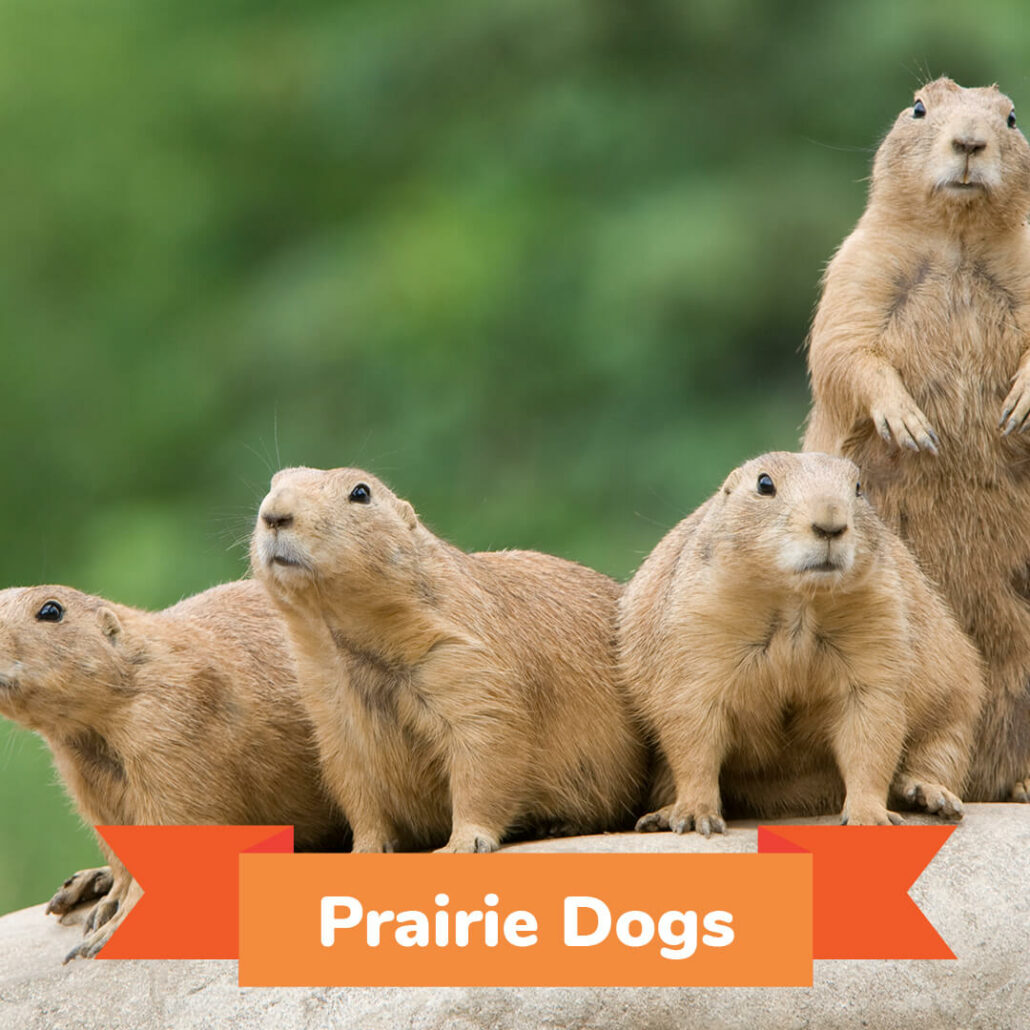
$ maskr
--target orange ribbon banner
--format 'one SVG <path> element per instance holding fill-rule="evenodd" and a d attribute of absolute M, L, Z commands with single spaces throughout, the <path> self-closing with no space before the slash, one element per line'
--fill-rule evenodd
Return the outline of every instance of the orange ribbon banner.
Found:
<path fill-rule="evenodd" d="M 240 855 L 255 852 L 293 852 L 293 828 L 280 826 L 100 826 L 96 828 L 138 882 L 144 893 L 99 955 L 106 959 L 232 959 L 238 957 L 239 908 L 238 875 Z"/>
<path fill-rule="evenodd" d="M 287 827 L 98 827 L 138 881 L 145 894 L 101 953 L 102 958 L 239 958 L 240 986 L 728 986 L 810 986 L 813 958 L 951 958 L 955 957 L 906 892 L 952 832 L 952 827 L 862 827 L 780 826 L 759 828 L 759 854 L 596 854 L 396 855 L 292 854 L 292 830 Z"/>
<path fill-rule="evenodd" d="M 812 888 L 814 902 L 813 959 L 955 959 L 954 954 L 907 893 L 955 828 L 951 826 L 869 827 L 782 826 L 758 828 L 759 853 L 808 852 L 815 858 Z"/>
<path fill-rule="evenodd" d="M 355 855 L 242 856 L 239 984 L 250 986 L 392 985 L 508 986 L 811 985 L 811 857 L 798 855 L 503 854 L 490 856 L 465 855 Z M 276 916 L 270 921 L 268 900 L 274 887 Z"/>

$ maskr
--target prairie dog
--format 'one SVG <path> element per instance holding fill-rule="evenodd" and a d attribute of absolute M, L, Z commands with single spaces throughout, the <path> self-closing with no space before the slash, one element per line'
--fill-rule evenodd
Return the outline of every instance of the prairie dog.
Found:
<path fill-rule="evenodd" d="M 697 830 L 707 835 L 725 830 L 720 791 L 742 808 L 760 816 L 813 814 L 843 804 L 842 821 L 852 824 L 884 824 L 902 820 L 887 808 L 889 787 L 902 799 L 943 816 L 961 816 L 960 798 L 983 688 L 978 656 L 903 544 L 885 527 L 861 494 L 857 467 L 848 461 L 819 454 L 770 453 L 733 471 L 717 494 L 675 528 L 658 545 L 628 585 L 621 602 L 620 648 L 625 681 L 657 738 L 672 775 L 664 796 L 652 800 L 661 808 L 640 820 L 637 829 Z"/>
<path fill-rule="evenodd" d="M 975 747 L 967 799 L 1030 801 L 1030 437 L 1026 433 L 1030 408 L 1030 233 L 1030 147 L 1016 125 L 1012 102 L 996 88 L 964 89 L 943 77 L 917 91 L 914 104 L 901 112 L 876 153 L 867 209 L 828 267 L 808 346 L 813 405 L 803 449 L 841 454 L 860 465 L 864 487 L 881 516 L 913 550 L 924 569 L 941 588 L 960 622 L 979 648 L 986 663 L 987 697 Z"/>
<path fill-rule="evenodd" d="M 378 479 L 362 470 L 280 470 L 260 508 L 251 546 L 252 567 L 283 611 L 296 654 L 304 699 L 317 731 L 325 777 L 354 830 L 354 851 L 374 852 L 433 846 L 454 852 L 493 851 L 509 831 L 556 829 L 572 834 L 619 828 L 634 812 L 644 774 L 645 748 L 617 683 L 614 636 L 618 586 L 607 577 L 569 561 L 534 552 L 513 551 L 466 554 L 437 537 Z"/>
<path fill-rule="evenodd" d="M 94 824 L 293 824 L 298 847 L 345 846 L 345 822 L 321 782 L 312 730 L 299 700 L 293 663 L 281 621 L 258 582 L 243 581 L 219 586 L 156 613 L 129 608 L 64 586 L 13 588 L 0 592 L 0 714 L 40 734 L 49 746 L 59 772 L 85 823 Z M 87 918 L 85 939 L 68 957 L 96 955 L 142 893 L 125 868 L 101 841 L 112 869 L 77 873 L 52 900 L 48 910 L 61 914 L 83 900 L 101 899 Z"/>

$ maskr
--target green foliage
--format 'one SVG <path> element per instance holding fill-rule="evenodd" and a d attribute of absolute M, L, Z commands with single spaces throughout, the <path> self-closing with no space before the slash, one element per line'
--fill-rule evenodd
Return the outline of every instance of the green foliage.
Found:
<path fill-rule="evenodd" d="M 1020 103 L 1025 81 L 1023 7 L 1014 0 L 921 7 L 876 0 L 848 4 L 570 0 L 440 1 L 220 0 L 0 0 L 1 298 L 5 372 L 0 382 L 3 585 L 57 580 L 131 604 L 158 607 L 245 571 L 245 538 L 270 473 L 278 464 L 363 465 L 383 475 L 441 533 L 467 549 L 518 546 L 554 551 L 624 578 L 670 525 L 712 491 L 733 463 L 762 450 L 796 445 L 807 404 L 801 347 L 823 264 L 862 210 L 871 147 L 926 73 L 948 72 L 969 85 L 998 80 Z M 0 728 L 0 911 L 39 900 L 92 853 L 32 738 L 4 723 Z"/>

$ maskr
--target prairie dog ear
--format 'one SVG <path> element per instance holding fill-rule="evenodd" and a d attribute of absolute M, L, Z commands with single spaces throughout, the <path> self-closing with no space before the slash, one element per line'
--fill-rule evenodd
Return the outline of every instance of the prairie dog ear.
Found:
<path fill-rule="evenodd" d="M 103 634 L 113 642 L 117 636 L 121 633 L 122 627 L 120 621 L 114 611 L 106 607 L 101 607 L 97 612 L 97 618 L 98 624 Z"/>
<path fill-rule="evenodd" d="M 418 524 L 418 518 L 412 505 L 406 501 L 399 501 L 399 508 L 401 516 L 409 529 L 414 530 Z"/>
<path fill-rule="evenodd" d="M 742 470 L 738 467 L 732 471 L 724 482 L 722 489 L 722 493 L 726 495 L 730 494 L 736 487 L 740 481 L 742 474 Z"/>

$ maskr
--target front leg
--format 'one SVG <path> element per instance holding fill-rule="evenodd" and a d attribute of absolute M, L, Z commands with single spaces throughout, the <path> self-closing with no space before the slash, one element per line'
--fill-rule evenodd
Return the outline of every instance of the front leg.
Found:
<path fill-rule="evenodd" d="M 1004 402 L 998 425 L 1003 435 L 1007 436 L 1014 432 L 1022 433 L 1026 430 L 1030 413 L 1030 350 L 1024 355 L 1012 380 L 1012 386 Z"/>
<path fill-rule="evenodd" d="M 59 921 L 66 925 L 79 920 L 72 917 L 75 910 L 88 902 L 102 898 L 110 892 L 114 884 L 114 879 L 110 866 L 101 867 L 77 871 L 64 881 L 61 887 L 52 897 L 46 907 L 46 914 L 54 914 L 60 917 Z"/>
<path fill-rule="evenodd" d="M 438 850 L 445 853 L 496 851 L 506 831 L 520 813 L 521 789 L 528 771 L 524 752 L 514 732 L 498 722 L 492 730 L 481 726 L 455 728 L 450 759 L 450 787 L 452 811 L 451 835 L 446 845 Z"/>
<path fill-rule="evenodd" d="M 82 941 L 65 956 L 65 963 L 77 958 L 93 958 L 99 953 L 132 910 L 144 892 L 133 878 L 129 882 L 120 901 L 115 901 L 108 896 L 101 905 L 111 902 L 111 911 L 101 923 L 93 924 L 87 922 L 86 933 Z"/>
<path fill-rule="evenodd" d="M 915 401 L 889 355 L 903 344 L 892 338 L 893 329 L 884 315 L 906 302 L 909 290 L 882 276 L 882 270 L 868 259 L 868 251 L 857 231 L 847 240 L 828 270 L 823 296 L 814 319 L 809 348 L 809 365 L 815 406 L 804 449 L 825 449 L 834 454 L 843 439 L 871 422 L 883 441 L 912 450 L 937 454 L 939 443 L 936 431 Z M 918 269 L 909 270 L 913 278 L 918 277 Z"/>
<path fill-rule="evenodd" d="M 849 371 L 856 395 L 881 438 L 888 444 L 895 444 L 913 451 L 924 450 L 934 455 L 938 453 L 939 439 L 929 421 L 910 394 L 897 370 L 883 357 L 869 350 L 859 349 L 852 355 Z"/>
<path fill-rule="evenodd" d="M 98 901 L 89 911 L 84 922 L 84 934 L 88 936 L 93 930 L 98 929 L 109 921 L 122 909 L 124 901 L 130 892 L 135 881 L 130 879 L 115 883 L 110 892 Z"/>
<path fill-rule="evenodd" d="M 58 914 L 61 924 L 70 925 L 81 921 L 77 909 L 89 901 L 103 900 L 107 896 L 122 897 L 132 878 L 125 866 L 103 838 L 97 833 L 97 842 L 108 866 L 78 871 L 64 881 L 61 887 L 52 897 L 46 906 L 46 914 Z"/>
<path fill-rule="evenodd" d="M 893 443 L 916 452 L 924 450 L 934 455 L 938 454 L 939 440 L 930 422 L 900 381 L 900 377 L 893 373 L 898 382 L 889 381 L 889 388 L 872 402 L 869 413 L 877 432 L 886 443 Z"/>
<path fill-rule="evenodd" d="M 352 830 L 352 853 L 388 853 L 400 850 L 396 831 L 372 784 L 368 784 L 371 789 L 363 789 L 356 782 L 360 775 L 353 769 L 348 779 L 348 789 L 341 799 L 347 818 Z"/>
<path fill-rule="evenodd" d="M 360 833 L 355 829 L 353 836 L 352 853 L 391 853 L 399 850 L 398 842 L 395 835 L 385 822 L 374 825 L 364 824 Z"/>
<path fill-rule="evenodd" d="M 846 795 L 841 821 L 846 825 L 873 825 L 902 824 L 903 818 L 886 808 L 888 791 L 902 752 L 905 734 L 905 712 L 889 686 L 849 685 L 837 715 L 837 725 L 831 743 L 845 787 Z"/>
<path fill-rule="evenodd" d="M 684 710 L 663 713 L 659 733 L 660 743 L 675 783 L 675 801 L 637 820 L 636 832 L 670 830 L 679 834 L 695 830 L 708 838 L 713 833 L 726 833 L 726 824 L 722 817 L 719 777 L 729 737 L 729 720 L 723 707 L 716 699 L 714 703 L 697 706 L 698 711 L 705 711 L 702 719 L 695 712 Z"/>
<path fill-rule="evenodd" d="M 399 832 L 405 827 L 399 815 L 411 801 L 407 770 L 410 759 L 404 739 L 394 721 L 384 712 L 372 710 L 345 681 L 339 689 L 336 705 L 307 703 L 316 728 L 323 777 L 330 794 L 341 809 L 352 831 L 352 853 L 381 853 L 400 851 Z"/>
<path fill-rule="evenodd" d="M 101 849 L 110 864 L 106 867 L 80 871 L 68 879 L 48 903 L 46 911 L 59 915 L 61 924 L 72 925 L 83 921 L 85 934 L 102 925 L 117 911 L 132 882 L 132 876 L 114 852 L 101 838 Z M 97 901 L 83 916 L 80 906 L 91 900 Z"/>

